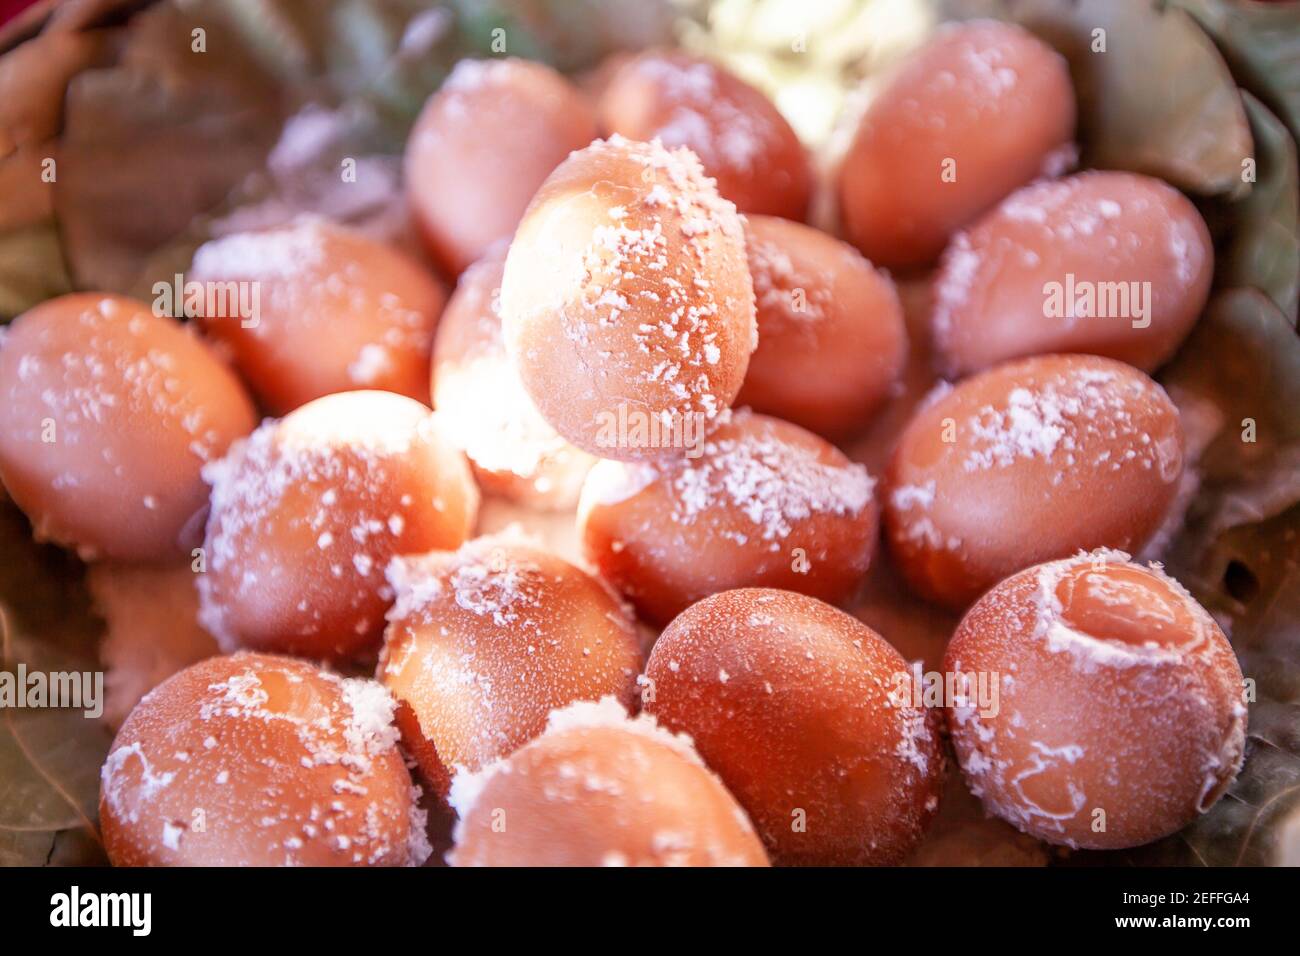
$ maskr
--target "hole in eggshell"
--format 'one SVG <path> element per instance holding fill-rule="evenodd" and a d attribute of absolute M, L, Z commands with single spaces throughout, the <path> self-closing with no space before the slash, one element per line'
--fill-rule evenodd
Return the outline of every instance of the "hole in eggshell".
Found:
<path fill-rule="evenodd" d="M 1234 559 L 1227 564 L 1222 578 L 1224 590 L 1234 599 L 1243 603 L 1249 603 L 1259 594 L 1260 584 L 1254 573 L 1243 563 Z"/>
<path fill-rule="evenodd" d="M 1148 570 L 1135 566 L 1109 567 L 1102 571 L 1083 565 L 1066 571 L 1057 585 L 1056 596 L 1061 605 L 1061 620 L 1066 626 L 1096 639 L 1113 641 L 1136 647 L 1152 645 L 1172 648 L 1187 643 L 1197 631 L 1184 599 L 1165 582 Z"/>

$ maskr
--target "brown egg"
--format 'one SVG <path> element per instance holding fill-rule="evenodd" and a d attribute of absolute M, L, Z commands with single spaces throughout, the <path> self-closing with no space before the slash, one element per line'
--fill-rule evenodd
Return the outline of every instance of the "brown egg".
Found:
<path fill-rule="evenodd" d="M 253 653 L 242 653 L 200 661 L 168 679 L 140 702 L 117 735 L 101 774 L 100 821 L 108 858 L 116 866 L 366 866 L 419 865 L 429 854 L 423 811 L 397 745 L 392 698 L 374 681 L 340 678 L 301 660 Z"/>
<path fill-rule="evenodd" d="M 703 757 L 749 814 L 777 865 L 873 865 L 898 863 L 918 843 L 938 804 L 943 769 L 936 716 L 897 692 L 909 678 L 908 664 L 884 639 L 856 619 L 820 601 L 787 591 L 743 588 L 718 594 L 689 607 L 663 632 L 649 658 L 643 695 L 646 709 L 666 727 L 689 735 Z"/>
<path fill-rule="evenodd" d="M 1058 180 L 1039 182 L 1017 191 L 956 239 L 946 252 L 936 284 L 934 335 L 942 366 L 952 375 L 965 375 L 1006 359 L 1047 352 L 1081 352 L 1115 358 L 1149 372 L 1168 359 L 1189 333 L 1207 299 L 1213 272 L 1213 250 L 1207 227 L 1191 201 L 1162 181 L 1130 173 L 1093 171 Z"/>
<path fill-rule="evenodd" d="M 921 266 L 937 258 L 954 231 L 968 223 L 1012 191 L 1040 175 L 1058 173 L 1072 164 L 1076 108 L 1066 60 L 1019 26 L 987 20 L 942 27 L 930 42 L 902 62 L 867 108 L 841 168 L 838 185 L 841 217 L 846 236 L 875 264 L 890 268 Z"/>
<path fill-rule="evenodd" d="M 204 474 L 212 484 L 212 507 L 205 544 L 207 571 L 199 577 L 202 623 L 227 650 L 237 647 L 343 659 L 375 648 L 384 629 L 384 613 L 393 600 L 384 572 L 392 556 L 459 546 L 473 530 L 479 496 L 463 456 L 449 442 L 426 406 L 389 392 L 344 392 L 314 401 L 278 421 L 268 421 Z"/>
<path fill-rule="evenodd" d="M 208 491 L 199 473 L 204 463 L 221 457 L 233 440 L 251 431 L 257 421 L 251 402 L 237 379 L 191 331 L 167 316 L 155 316 L 146 304 L 114 294 L 78 293 L 49 300 L 21 315 L 7 328 L 0 351 L 0 474 L 11 497 L 32 521 L 37 537 L 77 549 L 84 558 L 106 557 L 130 561 L 161 561 L 182 556 L 201 543 Z"/>
<path fill-rule="evenodd" d="M 763 847 L 740 806 L 694 752 L 687 739 L 665 732 L 644 716 L 631 721 L 616 703 L 608 699 L 598 704 L 578 704 L 554 714 L 546 733 L 480 774 L 457 776 L 452 795 L 460 816 L 449 861 L 455 866 L 767 866 Z"/>
<path fill-rule="evenodd" d="M 377 676 L 399 701 L 398 721 L 408 751 L 416 758 L 426 779 L 439 795 L 445 796 L 453 774 L 476 770 L 518 748 L 543 730 L 549 712 L 574 702 L 613 695 L 627 707 L 633 706 L 642 660 L 634 621 L 604 584 L 550 553 L 497 538 L 479 538 L 457 550 L 395 560 L 388 573 L 397 595 Z"/>
<path fill-rule="evenodd" d="M 878 514 L 873 497 L 874 479 L 826 441 L 791 424 L 741 410 L 693 449 L 694 456 L 653 463 L 599 462 L 589 475 L 579 504 L 578 523 L 586 559 L 651 621 L 663 625 L 700 598 L 732 588 L 750 586 L 781 587 L 840 604 L 852 597 L 866 573 L 876 546 Z"/>
<path fill-rule="evenodd" d="M 1116 361 L 1090 356 L 1052 355 L 1002 364 L 937 394 L 920 407 L 896 444 L 888 473 L 884 512 L 886 538 L 897 564 L 910 585 L 924 597 L 956 608 L 964 607 L 999 580 L 1029 565 L 1101 546 L 1137 550 L 1156 531 L 1176 491 L 1184 462 L 1184 439 L 1176 409 L 1161 387 L 1137 370 Z"/>
<path fill-rule="evenodd" d="M 949 726 L 967 782 L 989 812 L 1050 843 L 1110 850 L 1143 844 L 1177 832 L 1214 804 L 1235 777 L 1243 758 L 1246 718 L 1242 675 L 1231 647 L 1216 624 L 1179 584 L 1159 571 L 1128 562 L 1126 553 L 1100 551 L 1029 568 L 998 584 L 968 611 L 949 645 L 943 669 L 960 692 L 949 705 Z"/>
<path fill-rule="evenodd" d="M 597 136 L 593 112 L 583 95 L 558 73 L 543 64 L 506 58 L 490 60 L 460 60 L 440 89 L 427 101 L 408 138 L 403 167 L 412 209 L 430 252 L 449 276 L 454 276 L 483 255 L 495 241 L 510 238 L 535 191 L 570 152 L 585 147 Z"/>
<path fill-rule="evenodd" d="M 643 52 L 618 68 L 603 87 L 596 107 L 603 135 L 618 134 L 632 140 L 649 141 L 657 139 L 669 148 L 687 147 L 698 156 L 707 175 L 716 179 L 719 193 L 745 213 L 763 213 L 802 221 L 807 211 L 812 188 L 811 166 L 797 135 L 766 95 L 715 63 L 679 51 Z"/>
<path fill-rule="evenodd" d="M 582 482 L 596 459 L 564 440 L 541 416 L 524 389 L 518 373 L 509 360 L 502 335 L 499 298 L 506 248 L 503 242 L 463 273 L 441 320 L 435 342 L 432 387 L 437 408 L 451 438 L 465 452 L 484 491 L 540 509 L 570 509 L 576 504 Z"/>
<path fill-rule="evenodd" d="M 872 413 L 889 397 L 900 376 L 908 351 L 901 306 L 891 281 L 846 244 L 809 226 L 771 217 L 750 215 L 747 219 L 747 252 L 755 294 L 759 342 L 750 362 L 737 403 L 790 421 L 835 441 L 864 428 Z"/>
<path fill-rule="evenodd" d="M 197 250 L 187 279 L 234 293 L 194 304 L 208 334 L 228 347 L 238 367 L 263 405 L 275 414 L 283 414 L 323 395 L 357 389 L 377 389 L 395 392 L 428 404 L 430 355 L 435 327 L 446 299 L 445 291 L 422 266 L 396 249 L 344 228 L 315 219 L 261 232 L 237 233 L 207 242 Z"/>
<path fill-rule="evenodd" d="M 509 250 L 500 294 L 506 345 L 527 392 L 544 418 L 567 440 L 594 455 L 627 460 L 680 455 L 686 435 L 727 408 L 738 394 L 755 341 L 754 303 L 740 219 L 731 203 L 720 199 L 690 152 L 614 138 L 575 153 L 548 178 L 533 200 Z"/>

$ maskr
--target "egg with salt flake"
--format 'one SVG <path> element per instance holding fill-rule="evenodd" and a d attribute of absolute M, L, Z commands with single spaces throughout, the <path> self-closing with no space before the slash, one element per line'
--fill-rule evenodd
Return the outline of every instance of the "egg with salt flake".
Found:
<path fill-rule="evenodd" d="M 575 701 L 613 696 L 630 709 L 637 697 L 636 681 L 642 662 L 635 622 L 604 584 L 569 563 L 536 548 L 489 537 L 472 541 L 456 551 L 395 559 L 387 574 L 396 594 L 377 676 L 399 701 L 398 720 L 406 746 L 434 791 L 445 797 L 453 774 L 479 769 L 519 747 L 544 729 L 548 713 Z"/>
<path fill-rule="evenodd" d="M 383 575 L 391 557 L 459 546 L 471 534 L 480 498 L 464 456 L 452 446 L 427 406 L 385 391 L 344 392 L 313 401 L 280 420 L 268 421 L 203 473 L 213 488 L 205 541 L 206 571 L 198 576 L 201 623 L 227 651 L 238 647 L 342 660 L 377 648 L 393 594 Z"/>
<path fill-rule="evenodd" d="M 465 452 L 484 491 L 534 508 L 561 510 L 575 506 L 584 477 L 596 459 L 564 440 L 537 412 L 507 354 L 502 334 L 499 295 L 507 244 L 501 243 L 463 273 L 440 321 L 435 343 L 432 386 L 435 404 L 453 440 Z"/>
<path fill-rule="evenodd" d="M 1100 546 L 1136 550 L 1156 532 L 1177 490 L 1184 463 L 1184 439 L 1177 410 L 1161 387 L 1141 372 L 1115 360 L 1083 355 L 1049 355 L 1005 363 L 936 393 L 918 409 L 897 442 L 888 470 L 884 507 L 885 536 L 896 564 L 912 588 L 927 599 L 961 609 L 997 581 L 1028 565 Z"/>
<path fill-rule="evenodd" d="M 877 265 L 895 269 L 925 265 L 939 255 L 954 231 L 970 222 L 1015 189 L 1040 176 L 1061 173 L 1073 162 L 1076 107 L 1067 63 L 1061 55 L 1017 25 L 988 20 L 943 26 L 929 42 L 900 63 L 869 104 L 839 170 L 838 193 L 844 235 Z"/>
<path fill-rule="evenodd" d="M 425 403 L 429 402 L 429 362 L 434 330 L 447 296 L 438 282 L 418 263 L 396 249 L 346 228 L 313 219 L 274 229 L 232 234 L 207 242 L 196 251 L 188 279 L 237 293 L 195 303 L 205 333 L 225 346 L 260 401 L 274 414 L 282 414 L 324 395 L 356 389 L 377 389 L 395 392 Z"/>
<path fill-rule="evenodd" d="M 535 191 L 569 153 L 587 146 L 597 135 L 593 112 L 585 97 L 568 80 L 544 64 L 512 58 L 459 61 L 439 90 L 429 99 L 410 132 L 404 158 L 404 176 L 413 214 L 431 254 L 449 276 L 454 276 L 483 255 L 495 241 L 510 238 Z"/>
<path fill-rule="evenodd" d="M 578 524 L 585 559 L 650 621 L 663 625 L 698 599 L 731 588 L 750 586 L 782 587 L 841 604 L 858 591 L 875 551 L 879 515 L 873 496 L 874 482 L 863 465 L 855 464 L 822 438 L 788 423 L 742 410 L 733 413 L 684 457 L 653 462 L 600 461 L 588 476 L 578 508 Z"/>
<path fill-rule="evenodd" d="M 646 671 L 645 709 L 667 728 L 690 735 L 703 758 L 747 811 L 777 865 L 879 865 L 899 863 L 919 841 L 938 804 L 943 769 L 936 713 L 915 705 L 905 692 L 909 664 L 879 635 L 849 615 L 811 597 L 773 589 L 739 589 L 718 594 L 692 605 L 672 622 L 653 647 Z"/>
<path fill-rule="evenodd" d="M 886 401 L 900 377 L 907 354 L 907 340 L 901 305 L 892 282 L 847 244 L 810 227 L 774 217 L 750 215 L 746 222 L 748 262 L 754 286 L 759 340 L 736 403 L 787 420 L 833 440 L 846 437 L 866 427 L 872 413 Z"/>
<path fill-rule="evenodd" d="M 456 866 L 768 866 L 764 849 L 744 811 L 694 751 L 688 738 L 666 732 L 645 715 L 632 720 L 612 698 L 596 703 L 580 703 L 552 714 L 546 732 L 509 756 L 478 773 L 457 776 L 451 797 L 459 815 L 449 862 Z"/>
<path fill-rule="evenodd" d="M 740 218 L 732 204 L 720 198 L 692 153 L 614 137 L 572 154 L 536 193 L 509 249 L 501 287 L 501 312 L 507 349 L 530 398 L 546 421 L 571 443 L 595 456 L 628 460 L 679 455 L 689 435 L 729 407 L 740 389 L 756 338 L 754 302 Z"/>
<path fill-rule="evenodd" d="M 956 630 L 945 655 L 945 673 L 994 675 L 1000 684 L 997 707 L 982 707 L 966 694 L 953 702 L 948 714 L 952 739 L 968 783 L 990 813 L 1047 842 L 1096 849 L 1115 849 L 1148 843 L 1184 828 L 1219 799 L 1242 766 L 1247 718 L 1242 675 L 1232 648 L 1215 622 L 1180 585 L 1156 568 L 1131 563 L 1125 553 L 1100 551 L 1029 568 L 1000 583 L 972 607 Z"/>
<path fill-rule="evenodd" d="M 398 750 L 392 698 L 374 681 L 341 678 L 300 660 L 243 652 L 206 659 L 172 676 L 142 699 L 119 730 L 101 772 L 100 818 L 106 852 L 115 866 L 374 866 L 419 865 L 431 854 L 418 794 Z"/>
<path fill-rule="evenodd" d="M 1208 297 L 1213 271 L 1213 250 L 1208 229 L 1194 205 L 1178 191 L 1156 179 L 1125 172 L 1095 171 L 1027 186 L 1013 194 L 956 239 L 945 254 L 936 282 L 933 333 L 940 362 L 950 374 L 964 375 L 1006 359 L 1046 352 L 1083 352 L 1117 359 L 1149 372 L 1170 358 L 1194 325 Z"/>
<path fill-rule="evenodd" d="M 660 140 L 667 148 L 686 147 L 698 156 L 707 175 L 715 179 L 719 193 L 744 213 L 760 213 L 801 220 L 807 212 L 813 181 L 811 165 L 796 133 L 765 94 L 714 63 L 676 50 L 639 53 L 615 69 L 604 84 L 596 105 L 601 132 L 643 141 Z"/>
<path fill-rule="evenodd" d="M 150 562 L 186 557 L 201 541 L 208 494 L 200 472 L 205 463 L 220 458 L 232 441 L 250 432 L 256 423 L 254 407 L 239 380 L 195 334 L 170 317 L 154 315 L 147 304 L 115 294 L 79 293 L 53 298 L 23 313 L 6 329 L 0 351 L 0 476 L 10 496 L 31 520 L 37 537 L 75 549 L 84 557 Z"/>

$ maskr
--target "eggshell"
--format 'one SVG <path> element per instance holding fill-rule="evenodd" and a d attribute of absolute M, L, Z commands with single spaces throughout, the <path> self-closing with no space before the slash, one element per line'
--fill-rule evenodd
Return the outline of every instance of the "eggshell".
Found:
<path fill-rule="evenodd" d="M 730 588 L 750 586 L 781 587 L 842 604 L 854 595 L 866 573 L 876 546 L 878 512 L 873 497 L 874 482 L 863 466 L 852 463 L 832 445 L 795 425 L 742 410 L 702 441 L 698 456 L 653 463 L 600 462 L 589 474 L 577 515 L 585 558 L 651 621 L 663 625 L 698 599 Z"/>
<path fill-rule="evenodd" d="M 680 456 L 683 432 L 724 412 L 739 391 L 756 339 L 753 292 L 745 255 L 743 230 L 733 205 L 719 197 L 691 153 L 613 137 L 574 154 L 551 175 L 534 198 L 509 250 L 502 283 L 501 308 L 507 349 L 537 410 L 566 440 L 596 456 L 623 459 Z"/>
<path fill-rule="evenodd" d="M 1001 579 L 1029 565 L 1101 546 L 1136 550 L 1156 532 L 1175 494 L 1184 465 L 1184 439 L 1177 411 L 1162 388 L 1139 371 L 1113 360 L 1080 355 L 1049 355 L 1005 363 L 936 393 L 918 409 L 897 442 L 888 471 L 884 508 L 885 535 L 895 562 L 912 588 L 928 599 L 961 609 Z"/>
<path fill-rule="evenodd" d="M 204 474 L 212 484 L 212 508 L 205 541 L 206 571 L 199 576 L 201 624 L 228 650 L 237 647 L 343 659 L 377 649 L 393 594 L 383 575 L 392 556 L 460 546 L 473 529 L 479 497 L 464 457 L 451 445 L 427 406 L 385 391 L 344 392 L 314 401 L 278 421 L 268 421 Z"/>
<path fill-rule="evenodd" d="M 200 661 L 170 678 L 143 699 L 118 732 L 103 769 L 99 819 L 109 860 L 116 866 L 364 866 L 419 865 L 431 852 L 424 834 L 425 816 L 396 744 L 392 698 L 374 681 L 340 678 L 303 661 L 262 654 L 240 653 Z"/>
<path fill-rule="evenodd" d="M 507 354 L 502 333 L 499 300 L 506 246 L 500 243 L 487 255 L 464 272 L 440 322 L 434 350 L 433 389 L 435 404 L 452 440 L 466 453 L 483 491 L 539 509 L 571 509 L 575 506 L 584 478 L 596 459 L 564 440 L 537 412 Z"/>
<path fill-rule="evenodd" d="M 578 704 L 554 714 L 548 732 L 482 773 L 458 778 L 453 799 L 461 812 L 450 862 L 455 866 L 767 866 L 767 859 L 754 829 L 734 799 L 694 753 L 688 740 L 665 732 L 645 716 L 631 721 L 616 703 L 608 699 L 600 704 Z"/>
<path fill-rule="evenodd" d="M 686 733 L 749 814 L 777 865 L 866 865 L 899 863 L 918 842 L 937 807 L 943 772 L 936 715 L 897 692 L 909 673 L 907 663 L 883 638 L 851 616 L 813 598 L 777 589 L 740 589 L 717 594 L 691 606 L 668 627 L 653 648 L 647 667 L 646 710 L 670 729 Z"/>
<path fill-rule="evenodd" d="M 1232 649 L 1217 625 L 1179 584 L 1159 571 L 1129 562 L 1124 553 L 1100 551 L 1025 569 L 997 585 L 966 613 L 945 655 L 944 672 L 966 675 L 965 692 L 948 710 L 952 738 L 968 784 L 990 813 L 1049 843 L 1112 850 L 1147 843 L 1181 830 L 1217 801 L 1242 766 L 1247 716 L 1242 675 Z M 981 675 L 987 689 L 996 680 L 998 695 L 977 692 Z"/>
<path fill-rule="evenodd" d="M 840 439 L 862 430 L 897 385 L 907 356 L 907 340 L 900 301 L 889 278 L 872 267 L 854 248 L 816 229 L 778 218 L 752 215 L 747 217 L 747 254 L 755 292 L 759 343 L 751 359 L 737 403 L 792 422 L 832 440 Z"/>
<path fill-rule="evenodd" d="M 428 404 L 430 356 L 434 331 L 447 295 L 427 269 L 398 250 L 345 228 L 314 219 L 262 232 L 236 233 L 209 241 L 197 250 L 187 280 L 235 290 L 236 294 L 214 300 L 212 310 L 204 300 L 199 311 L 206 333 L 229 349 L 238 368 L 264 407 L 280 415 L 324 395 L 358 389 L 390 390 Z"/>
<path fill-rule="evenodd" d="M 407 746 L 434 790 L 445 797 L 452 774 L 476 770 L 511 752 L 541 732 L 551 711 L 579 700 L 596 700 L 611 694 L 630 708 L 636 701 L 636 679 L 643 665 L 634 621 L 603 583 L 544 550 L 482 537 L 457 550 L 395 560 L 388 573 L 396 593 L 378 676 L 399 701 L 398 721 Z"/>
<path fill-rule="evenodd" d="M 586 146 L 597 136 L 593 112 L 588 102 L 570 82 L 543 64 L 512 58 L 460 60 L 440 89 L 427 101 L 408 138 L 403 168 L 412 210 L 430 252 L 449 276 L 454 276 L 480 257 L 498 240 L 510 238 L 535 191 L 570 152 Z"/>
<path fill-rule="evenodd" d="M 812 168 L 797 135 L 766 95 L 714 62 L 677 51 L 648 51 L 634 57 L 617 69 L 604 85 L 597 103 L 598 119 L 603 135 L 618 134 L 633 140 L 659 140 L 668 148 L 687 147 L 698 156 L 707 175 L 716 179 L 718 191 L 745 213 L 761 213 L 799 220 L 805 217 L 812 189 Z"/>
<path fill-rule="evenodd" d="M 955 240 L 944 256 L 936 284 L 934 335 L 941 363 L 950 375 L 963 376 L 1006 359 L 1047 352 L 1079 352 L 1112 357 L 1149 372 L 1169 359 L 1196 322 L 1210 292 L 1214 257 L 1209 233 L 1197 209 L 1180 192 L 1158 180 L 1126 172 L 1093 171 L 1062 179 L 1037 183 L 1017 191 Z"/>
<path fill-rule="evenodd" d="M 232 441 L 252 430 L 256 422 L 253 406 L 239 381 L 196 336 L 172 318 L 153 314 L 145 303 L 114 294 L 78 293 L 50 299 L 19 316 L 7 329 L 0 350 L 0 474 L 11 497 L 32 521 L 37 536 L 75 549 L 85 558 L 105 557 L 131 561 L 162 561 L 186 556 L 201 543 L 208 493 L 199 472 L 205 463 L 220 458 Z"/>
<path fill-rule="evenodd" d="M 935 260 L 954 231 L 972 221 L 1012 191 L 1040 175 L 1061 173 L 1072 163 L 1076 108 L 1067 63 L 1061 55 L 1020 27 L 1002 22 L 983 20 L 941 27 L 927 44 L 902 61 L 869 104 L 839 170 L 838 193 L 844 235 L 875 264 L 889 268 L 919 267 Z"/>

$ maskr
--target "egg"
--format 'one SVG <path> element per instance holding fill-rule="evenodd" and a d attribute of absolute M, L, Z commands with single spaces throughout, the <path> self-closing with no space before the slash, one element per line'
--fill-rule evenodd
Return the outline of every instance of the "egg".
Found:
<path fill-rule="evenodd" d="M 220 458 L 233 440 L 251 431 L 257 421 L 251 401 L 234 374 L 187 328 L 138 301 L 114 294 L 78 293 L 50 299 L 20 315 L 8 328 L 0 346 L 0 473 L 9 495 L 31 520 L 36 536 L 77 550 L 83 557 L 152 562 L 185 557 L 200 543 L 209 492 L 200 475 L 204 463 Z"/>
<path fill-rule="evenodd" d="M 100 820 L 107 857 L 116 866 L 372 866 L 419 865 L 429 854 L 423 811 L 397 745 L 392 698 L 374 681 L 340 678 L 305 662 L 276 656 L 245 652 L 204 660 L 171 677 L 139 702 L 115 738 L 101 773 Z"/>
<path fill-rule="evenodd" d="M 555 713 L 545 734 L 478 774 L 458 777 L 452 795 L 460 816 L 454 832 L 455 846 L 447 859 L 454 866 L 767 866 L 764 850 L 743 810 L 683 738 L 667 732 L 643 716 L 631 721 L 614 701 L 607 699 L 599 704 L 581 703 Z"/>
<path fill-rule="evenodd" d="M 671 623 L 653 647 L 646 669 L 645 709 L 667 728 L 690 735 L 701 755 L 747 811 L 777 865 L 873 865 L 898 863 L 917 845 L 937 807 L 943 771 L 936 712 L 914 704 L 907 690 L 910 672 L 906 661 L 883 638 L 851 616 L 813 598 L 787 591 L 753 588 L 723 592 L 692 605 Z"/>
<path fill-rule="evenodd" d="M 612 137 L 571 155 L 548 179 L 534 197 L 509 249 L 501 287 L 501 312 L 507 350 L 527 392 L 544 419 L 565 439 L 595 456 L 628 460 L 681 455 L 686 435 L 727 409 L 740 389 L 756 338 L 753 291 L 745 255 L 743 228 L 733 205 L 719 197 L 691 152 Z"/>
<path fill-rule="evenodd" d="M 377 389 L 395 392 L 428 404 L 430 355 L 435 327 L 446 299 L 445 291 L 423 266 L 396 249 L 346 228 L 313 219 L 265 231 L 233 233 L 207 242 L 196 251 L 188 278 L 210 289 L 229 289 L 233 293 L 195 302 L 206 333 L 227 348 L 261 404 L 279 416 L 323 395 L 358 389 Z"/>
<path fill-rule="evenodd" d="M 577 701 L 613 696 L 629 709 L 635 702 L 642 662 L 635 622 L 604 584 L 554 555 L 538 549 L 493 538 L 480 538 L 454 551 L 395 559 L 388 573 L 397 595 L 377 676 L 399 701 L 398 721 L 407 747 L 435 792 L 445 797 L 452 774 L 477 770 L 518 748 L 543 730 L 549 712 Z"/>
<path fill-rule="evenodd" d="M 447 274 L 453 277 L 484 254 L 495 241 L 510 238 L 535 191 L 570 152 L 587 146 L 597 135 L 593 111 L 587 100 L 568 80 L 546 65 L 513 58 L 459 61 L 439 90 L 428 100 L 410 132 L 404 156 L 404 175 L 412 211 L 429 251 Z"/>
<path fill-rule="evenodd" d="M 384 614 L 394 598 L 384 572 L 393 556 L 460 546 L 473 529 L 479 497 L 466 461 L 445 436 L 430 409 L 408 398 L 383 391 L 342 392 L 306 404 L 281 420 L 269 420 L 203 473 L 212 486 L 212 503 L 204 547 L 206 568 L 199 576 L 200 621 L 227 651 L 237 647 L 343 660 L 376 649 L 385 626 Z"/>
<path fill-rule="evenodd" d="M 625 463 L 609 460 L 599 462 L 588 475 L 577 514 L 585 560 L 632 602 L 646 619 L 662 626 L 695 601 L 720 591 L 747 586 L 781 587 L 837 603 L 851 599 L 864 578 L 875 549 L 879 514 L 873 496 L 874 482 L 864 466 L 852 463 L 830 443 L 790 423 L 740 410 L 705 438 L 686 457 L 658 462 Z"/>
<path fill-rule="evenodd" d="M 1022 28 L 1008 23 L 983 20 L 942 27 L 929 42 L 900 63 L 868 104 L 840 166 L 837 188 L 841 220 L 846 237 L 877 265 L 891 268 L 920 267 L 936 259 L 951 235 L 1014 190 L 1041 175 L 1060 173 L 1072 163 L 1076 107 L 1066 59 Z"/>
<path fill-rule="evenodd" d="M 1112 850 L 1147 843 L 1180 830 L 1220 799 L 1242 765 L 1247 717 L 1242 675 L 1230 645 L 1214 621 L 1179 584 L 1156 568 L 1131 563 L 1125 553 L 1099 551 L 1028 568 L 999 583 L 969 610 L 950 641 L 943 668 L 960 690 L 947 711 L 952 739 L 969 786 L 989 812 L 1052 844 Z"/>
<path fill-rule="evenodd" d="M 884 507 L 885 536 L 895 562 L 912 588 L 925 598 L 961 609 L 1001 579 L 1029 565 L 1100 547 L 1136 550 L 1156 532 L 1176 492 L 1184 464 L 1184 439 L 1177 410 L 1161 387 L 1139 371 L 1113 360 L 1090 356 L 1048 355 L 1005 363 L 939 392 L 918 409 L 897 442 L 888 468 Z"/>
<path fill-rule="evenodd" d="M 499 300 L 506 245 L 501 243 L 463 273 L 441 319 L 435 342 L 432 386 L 435 404 L 452 440 L 465 452 L 484 491 L 540 510 L 563 510 L 575 507 L 584 477 L 596 460 L 560 437 L 535 408 L 507 354 L 502 333 Z"/>
<path fill-rule="evenodd" d="M 758 213 L 802 220 L 807 211 L 814 182 L 808 157 L 793 129 L 766 95 L 717 64 L 676 50 L 648 51 L 627 59 L 604 83 L 597 101 L 598 122 L 604 135 L 618 134 L 633 140 L 649 141 L 657 139 L 669 148 L 687 147 L 698 156 L 707 175 L 716 179 L 718 191 L 744 213 Z"/>
<path fill-rule="evenodd" d="M 891 395 L 902 374 L 908 346 L 900 302 L 890 278 L 875 269 L 850 246 L 816 229 L 783 219 L 750 214 L 746 223 L 748 261 L 755 293 L 759 345 L 751 357 L 737 403 L 791 422 L 835 441 L 863 429 L 871 416 Z"/>
<path fill-rule="evenodd" d="M 1190 331 L 1208 299 L 1214 259 L 1209 231 L 1194 205 L 1177 190 L 1156 179 L 1125 172 L 1093 171 L 1061 179 L 1039 182 L 1015 192 L 955 240 L 945 254 L 936 283 L 933 334 L 941 365 L 953 376 L 966 375 L 1007 359 L 1048 352 L 1076 352 L 1109 356 L 1149 372 L 1169 359 Z"/>

